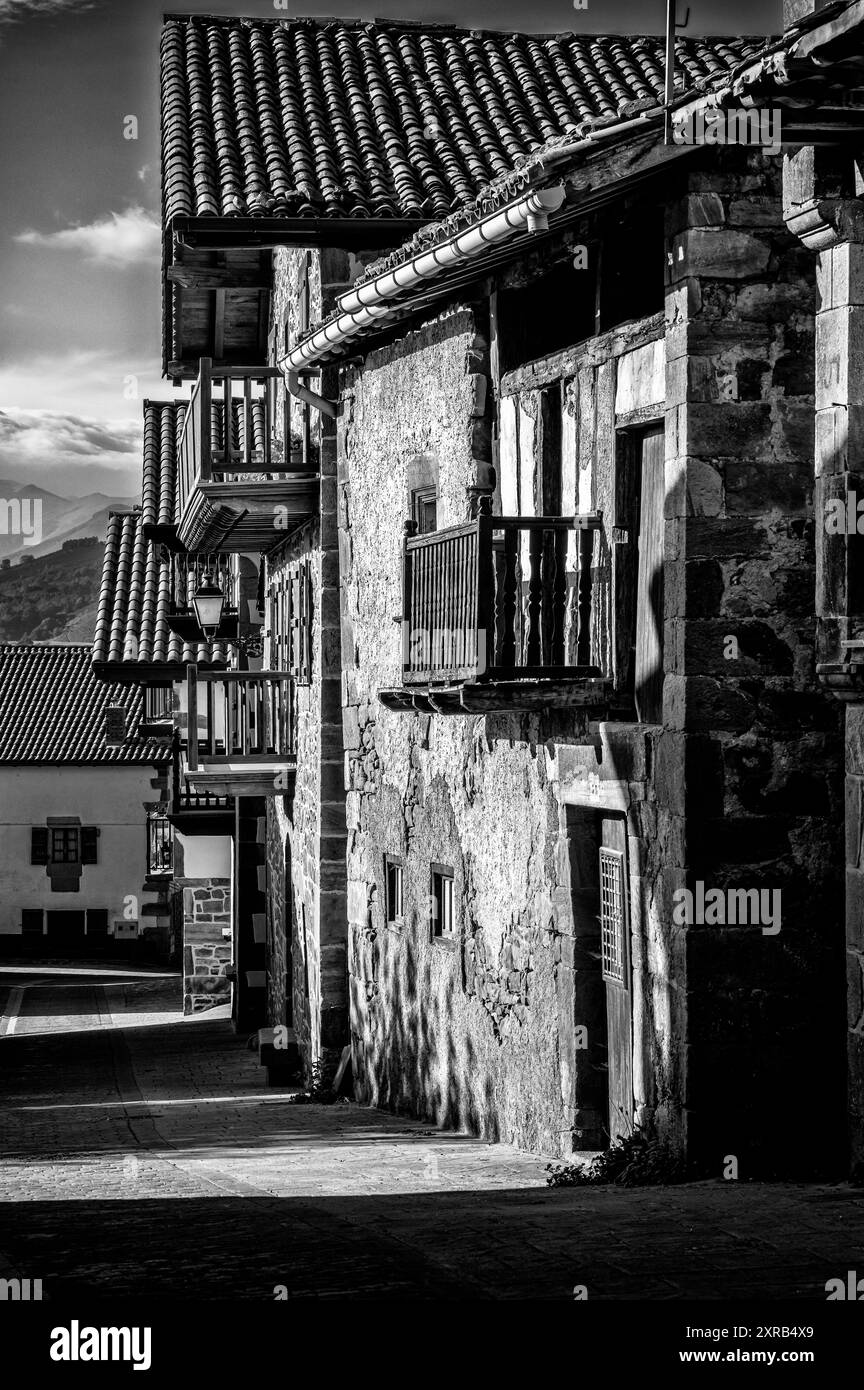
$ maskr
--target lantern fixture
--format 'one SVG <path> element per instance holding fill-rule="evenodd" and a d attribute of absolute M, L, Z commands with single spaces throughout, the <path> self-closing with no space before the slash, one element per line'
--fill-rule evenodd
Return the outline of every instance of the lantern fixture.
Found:
<path fill-rule="evenodd" d="M 213 638 L 220 626 L 225 600 L 225 596 L 212 569 L 207 569 L 192 596 L 192 603 L 199 626 L 206 638 Z"/>

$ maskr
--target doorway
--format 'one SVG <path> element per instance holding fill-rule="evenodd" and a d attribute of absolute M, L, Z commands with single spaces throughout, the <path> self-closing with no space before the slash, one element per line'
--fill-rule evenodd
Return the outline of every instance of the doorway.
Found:
<path fill-rule="evenodd" d="M 632 982 L 630 944 L 630 919 L 626 816 L 584 807 L 567 807 L 567 819 L 573 917 L 573 1017 L 577 1040 L 574 1052 L 574 1108 L 580 1148 L 603 1148 L 613 1139 L 631 1134 L 634 1109 L 633 1079 Z"/>
<path fill-rule="evenodd" d="M 630 958 L 630 918 L 628 885 L 626 821 L 623 816 L 602 816 L 598 861 L 601 955 L 601 969 L 605 992 L 608 1057 L 608 1089 L 609 1129 L 612 1139 L 631 1134 L 634 1109 L 631 965 Z"/>

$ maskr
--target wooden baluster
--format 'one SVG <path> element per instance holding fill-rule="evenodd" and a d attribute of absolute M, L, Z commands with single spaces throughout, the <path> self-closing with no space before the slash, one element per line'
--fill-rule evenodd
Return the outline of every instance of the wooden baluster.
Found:
<path fill-rule="evenodd" d="M 494 610 L 493 559 L 492 551 L 493 519 L 491 514 L 491 497 L 480 498 L 476 523 L 475 616 L 476 646 L 474 661 L 475 679 L 489 674 L 494 660 L 493 614 Z"/>
<path fill-rule="evenodd" d="M 454 605 L 454 638 L 453 642 L 454 666 L 463 671 L 468 661 L 467 622 L 467 566 L 469 550 L 469 537 L 463 534 L 457 540 L 457 574 L 456 601 Z"/>
<path fill-rule="evenodd" d="M 466 668 L 477 667 L 481 653 L 477 629 L 477 615 L 475 583 L 475 575 L 477 571 L 477 531 L 472 529 L 465 537 L 465 600 L 463 621 L 465 637 L 464 664 Z"/>
<path fill-rule="evenodd" d="M 414 550 L 414 563 L 417 568 L 417 632 L 422 636 L 422 643 L 415 658 L 414 668 L 416 674 L 428 676 L 431 670 L 430 606 L 431 602 L 430 577 L 427 548 L 421 545 Z"/>
<path fill-rule="evenodd" d="M 454 572 L 455 542 L 451 536 L 442 543 L 443 560 L 441 594 L 441 603 L 438 628 L 440 635 L 440 663 L 445 673 L 449 676 L 452 664 L 452 654 L 450 648 L 451 615 Z"/>
<path fill-rule="evenodd" d="M 527 638 L 525 646 L 524 665 L 534 667 L 540 666 L 542 653 L 541 640 L 542 586 L 543 579 L 542 567 L 543 533 L 542 529 L 529 523 L 529 574 L 528 579 Z"/>
<path fill-rule="evenodd" d="M 458 671 L 465 667 L 465 642 L 464 638 L 465 618 L 466 580 L 465 568 L 467 536 L 462 535 L 456 538 L 456 555 L 454 593 L 451 603 L 452 622 L 451 649 L 453 665 Z"/>
<path fill-rule="evenodd" d="M 443 669 L 445 665 L 444 632 L 446 625 L 446 593 L 449 580 L 448 573 L 449 569 L 450 549 L 447 540 L 436 540 L 431 548 L 434 560 L 435 600 L 433 619 L 433 632 L 435 636 L 435 657 L 434 664 L 439 677 L 444 673 Z"/>
<path fill-rule="evenodd" d="M 402 663 L 403 677 L 412 672 L 411 651 L 412 653 L 411 638 L 416 608 L 414 589 L 414 555 L 409 546 L 409 542 L 416 532 L 416 522 L 412 519 L 406 519 L 403 525 L 402 566 L 402 609 L 403 619 L 400 640 L 402 644 Z"/>
<path fill-rule="evenodd" d="M 502 605 L 501 667 L 509 671 L 515 668 L 517 651 L 516 630 L 517 608 L 519 604 L 519 574 L 520 530 L 514 526 L 507 526 L 504 531 L 504 567 Z"/>
<path fill-rule="evenodd" d="M 445 572 L 446 560 L 446 543 L 436 540 L 429 548 L 429 553 L 432 564 L 433 602 L 431 615 L 431 627 L 433 647 L 433 657 L 432 664 L 436 674 L 440 676 L 443 656 L 441 642 L 443 595 L 446 582 Z"/>
<path fill-rule="evenodd" d="M 578 604 L 577 666 L 590 666 L 591 650 L 591 614 L 593 578 L 592 571 L 594 540 L 594 530 L 584 526 L 579 533 Z"/>
<path fill-rule="evenodd" d="M 554 666 L 564 666 L 566 659 L 566 648 L 567 573 L 566 568 L 568 537 L 567 529 L 563 526 L 555 528 L 552 534 L 551 559 L 553 570 L 551 587 L 550 664 Z"/>

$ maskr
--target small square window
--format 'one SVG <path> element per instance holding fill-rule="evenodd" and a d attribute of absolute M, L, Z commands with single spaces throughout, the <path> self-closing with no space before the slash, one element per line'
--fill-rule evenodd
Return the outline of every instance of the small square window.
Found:
<path fill-rule="evenodd" d="M 79 844 L 78 829 L 74 827 L 54 827 L 51 831 L 51 859 L 53 863 L 77 863 L 79 859 Z"/>
<path fill-rule="evenodd" d="M 432 938 L 452 938 L 455 932 L 454 893 L 454 877 L 452 869 L 433 864 L 431 874 L 431 889 L 430 902 L 431 920 L 430 925 Z"/>
<path fill-rule="evenodd" d="M 422 535 L 435 532 L 437 528 L 437 492 L 434 487 L 414 489 L 412 496 L 412 514 L 417 526 L 417 533 Z"/>
<path fill-rule="evenodd" d="M 404 913 L 403 898 L 403 867 L 401 861 L 391 856 L 385 856 L 386 888 L 386 920 L 389 925 L 401 925 Z"/>

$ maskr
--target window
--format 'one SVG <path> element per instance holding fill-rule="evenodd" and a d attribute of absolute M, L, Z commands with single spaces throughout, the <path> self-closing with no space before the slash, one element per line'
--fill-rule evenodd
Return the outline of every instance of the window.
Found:
<path fill-rule="evenodd" d="M 404 913 L 403 904 L 403 867 L 399 859 L 389 856 L 385 856 L 386 890 L 386 920 L 388 925 L 401 925 Z"/>
<path fill-rule="evenodd" d="M 610 212 L 606 217 L 601 231 L 602 245 L 600 268 L 599 331 L 603 332 L 621 323 L 642 318 L 663 311 L 665 299 L 664 277 L 665 247 L 664 207 L 659 204 L 652 205 L 641 198 L 638 203 Z"/>
<path fill-rule="evenodd" d="M 500 371 L 505 372 L 526 363 L 560 351 L 593 335 L 595 327 L 596 297 L 597 247 L 590 244 L 587 268 L 575 269 L 571 254 L 562 263 L 550 266 L 521 286 L 504 286 L 498 290 L 493 303 L 494 338 L 497 345 Z"/>
<path fill-rule="evenodd" d="M 22 934 L 27 935 L 43 935 L 43 912 L 41 908 L 39 909 L 22 909 Z"/>
<path fill-rule="evenodd" d="M 51 835 L 51 863 L 79 863 L 79 848 L 78 829 L 74 827 L 52 828 Z"/>
<path fill-rule="evenodd" d="M 171 827 L 166 814 L 151 814 L 148 818 L 148 874 L 171 873 L 173 866 L 173 845 Z"/>
<path fill-rule="evenodd" d="M 431 933 L 433 938 L 452 938 L 455 931 L 454 906 L 454 877 L 451 869 L 433 864 L 431 874 L 431 893 L 430 898 L 431 920 Z"/>
<path fill-rule="evenodd" d="M 94 864 L 98 862 L 98 839 L 101 832 L 97 826 L 62 825 L 38 826 L 31 827 L 31 865 L 65 865 Z"/>
<path fill-rule="evenodd" d="M 144 721 L 148 723 L 172 723 L 172 686 L 149 686 L 144 688 Z"/>
<path fill-rule="evenodd" d="M 417 525 L 417 533 L 422 535 L 434 532 L 437 528 L 437 492 L 435 488 L 420 488 L 414 490 L 412 494 L 412 516 Z"/>
<path fill-rule="evenodd" d="M 626 943 L 624 932 L 625 916 L 624 853 L 604 847 L 600 847 L 600 878 L 602 975 L 605 980 L 620 984 L 625 983 Z"/>

